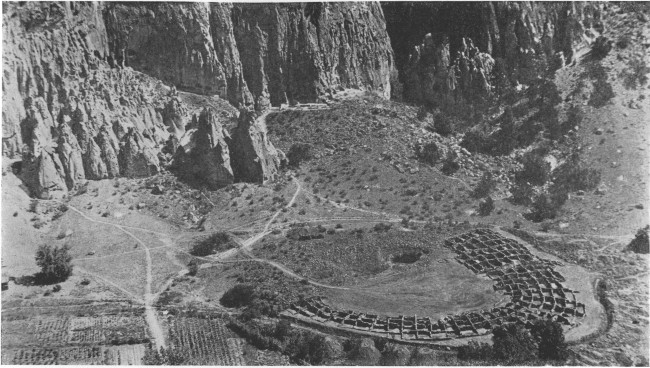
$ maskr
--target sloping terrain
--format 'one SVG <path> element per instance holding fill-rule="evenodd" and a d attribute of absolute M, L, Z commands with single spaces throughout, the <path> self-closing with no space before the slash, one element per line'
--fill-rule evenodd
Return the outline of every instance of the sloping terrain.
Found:
<path fill-rule="evenodd" d="M 648 365 L 648 256 L 627 249 L 636 232 L 649 223 L 649 36 L 647 4 L 520 3 L 446 4 L 369 3 L 273 4 L 3 3 L 3 162 L 2 197 L 3 349 L 2 364 L 192 363 L 203 364 L 417 364 L 438 365 L 495 364 L 493 360 L 461 360 L 455 350 L 469 341 L 491 342 L 491 328 L 503 323 L 524 325 L 543 317 L 562 323 L 570 352 L 563 363 L 575 365 Z M 33 256 L 42 244 L 69 248 L 73 275 L 54 284 L 42 282 Z M 496 250 L 485 244 L 466 254 L 445 242 L 481 230 L 511 239 L 520 245 Z M 368 340 L 378 320 L 393 334 L 391 339 Z M 447 345 L 435 350 L 420 338 L 426 328 Z M 319 320 L 321 312 L 344 314 L 340 322 Z M 458 23 L 434 22 L 437 18 L 465 16 Z M 158 347 L 170 348 L 167 356 L 155 356 Z"/>

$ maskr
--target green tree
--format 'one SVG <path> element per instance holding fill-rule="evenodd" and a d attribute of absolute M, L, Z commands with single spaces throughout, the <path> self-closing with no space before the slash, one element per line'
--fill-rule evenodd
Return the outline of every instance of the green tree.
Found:
<path fill-rule="evenodd" d="M 41 277 L 47 282 L 58 282 L 67 279 L 72 273 L 73 268 L 72 261 L 72 257 L 69 253 L 69 247 L 67 244 L 61 247 L 53 247 L 49 245 L 43 244 L 37 250 L 35 258 L 37 264 L 41 269 Z"/>

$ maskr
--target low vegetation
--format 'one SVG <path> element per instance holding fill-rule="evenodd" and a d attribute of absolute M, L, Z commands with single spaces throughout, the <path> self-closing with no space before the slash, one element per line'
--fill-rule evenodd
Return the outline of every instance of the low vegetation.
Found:
<path fill-rule="evenodd" d="M 468 361 L 488 365 L 544 365 L 554 362 L 563 362 L 569 357 L 562 327 L 559 323 L 548 320 L 538 320 L 528 328 L 518 324 L 512 324 L 498 327 L 493 330 L 492 344 L 472 342 L 458 349 L 458 358 L 463 361 Z"/>
<path fill-rule="evenodd" d="M 644 254 L 648 254 L 650 251 L 650 241 L 649 239 L 650 225 L 638 230 L 634 239 L 630 243 L 627 248 L 629 250 L 636 253 Z"/>
<path fill-rule="evenodd" d="M 44 244 L 38 247 L 35 258 L 37 265 L 42 269 L 38 277 L 42 283 L 54 283 L 64 281 L 71 275 L 73 270 L 72 257 L 69 253 L 69 247 L 65 245 L 61 247 Z"/>
<path fill-rule="evenodd" d="M 237 245 L 231 238 L 229 234 L 225 232 L 217 232 L 202 240 L 195 244 L 192 249 L 191 252 L 192 255 L 202 257 L 210 255 L 230 249 L 235 248 Z"/>

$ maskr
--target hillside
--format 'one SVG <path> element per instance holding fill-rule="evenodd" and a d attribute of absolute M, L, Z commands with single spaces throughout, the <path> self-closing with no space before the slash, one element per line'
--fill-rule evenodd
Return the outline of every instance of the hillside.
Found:
<path fill-rule="evenodd" d="M 2 364 L 363 365 L 648 365 L 648 285 L 647 226 L 650 222 L 649 85 L 650 7 L 647 3 L 440 2 L 296 3 L 95 3 L 29 2 L 3 4 Z M 42 263 L 66 264 L 67 277 L 51 276 L 62 267 L 38 267 Z"/>

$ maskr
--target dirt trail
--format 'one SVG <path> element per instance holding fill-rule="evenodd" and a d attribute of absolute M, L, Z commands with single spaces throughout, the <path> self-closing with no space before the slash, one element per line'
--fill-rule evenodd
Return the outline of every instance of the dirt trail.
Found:
<path fill-rule="evenodd" d="M 145 318 L 157 348 L 166 347 L 164 335 L 160 324 L 157 318 L 156 311 L 153 307 L 153 303 L 155 300 L 155 296 L 152 292 L 152 260 L 149 247 L 139 238 L 128 230 L 127 228 L 167 236 L 166 234 L 141 228 L 116 224 L 109 222 L 94 219 L 88 216 L 80 210 L 69 204 L 58 201 L 53 201 L 59 203 L 64 204 L 71 210 L 80 215 L 85 219 L 91 222 L 113 226 L 128 235 L 142 245 L 145 253 L 146 267 L 146 277 L 144 299 L 136 298 L 133 294 L 113 283 L 105 279 L 100 276 L 79 268 L 87 273 L 99 278 L 108 283 L 118 288 L 134 298 L 134 300 L 140 303 L 144 301 L 145 311 Z"/>

